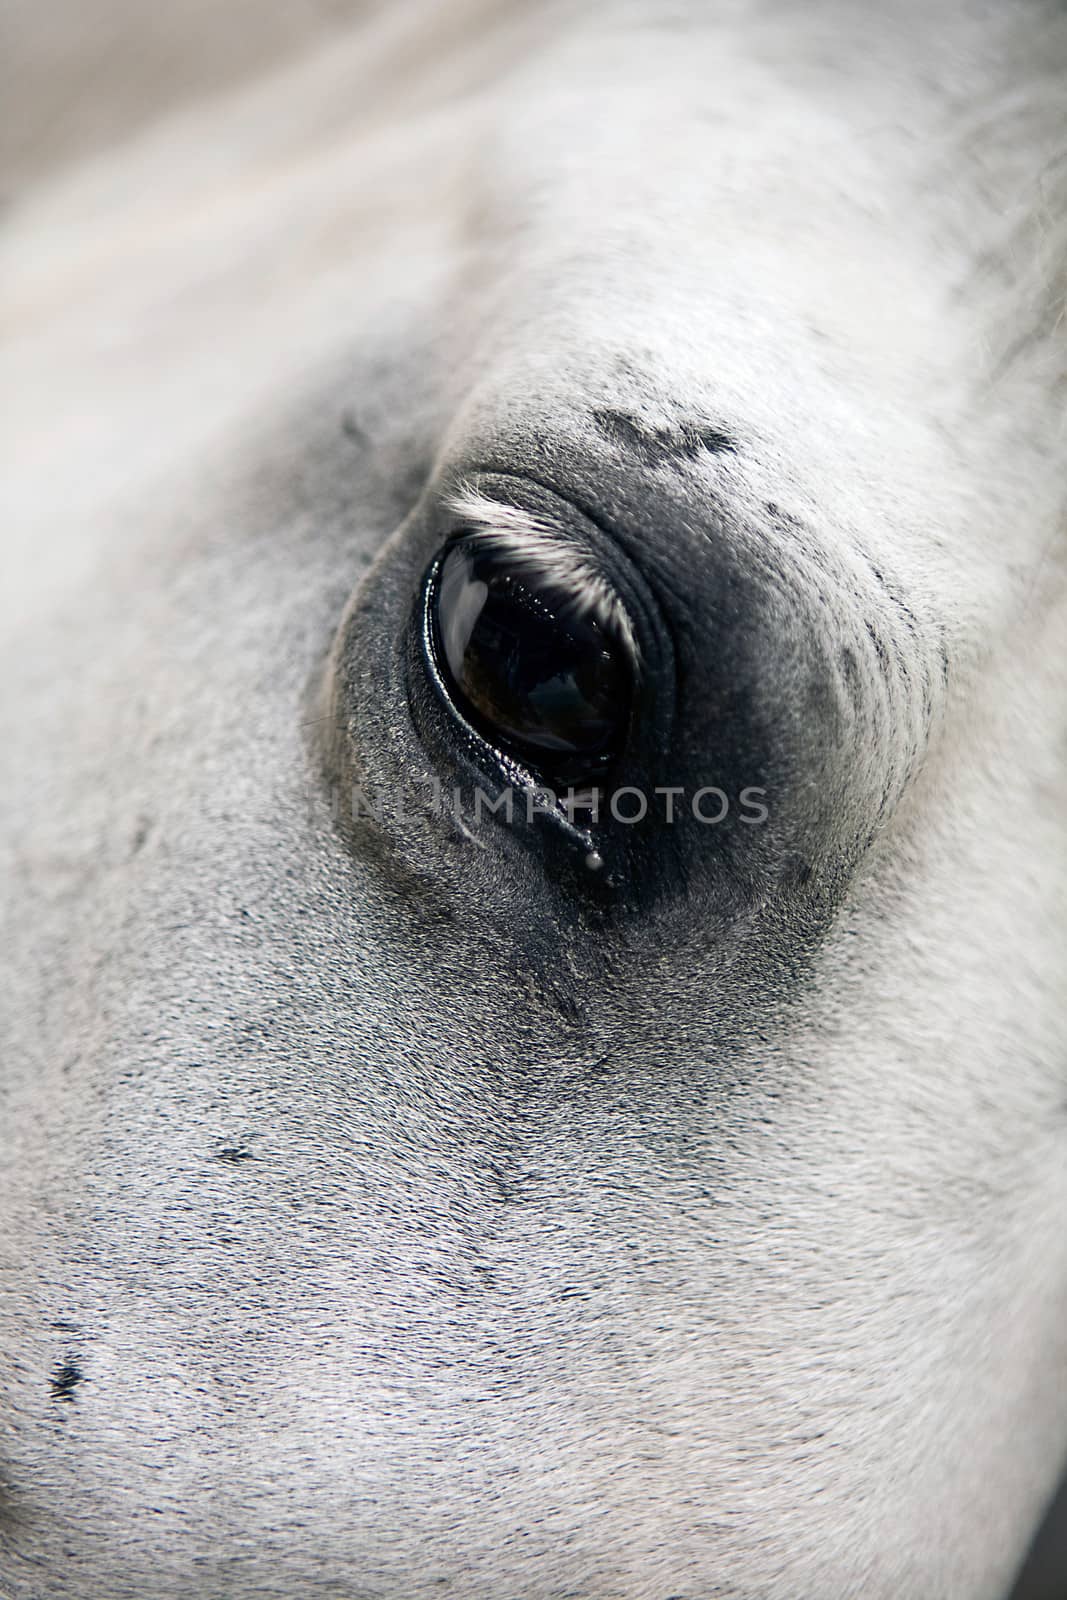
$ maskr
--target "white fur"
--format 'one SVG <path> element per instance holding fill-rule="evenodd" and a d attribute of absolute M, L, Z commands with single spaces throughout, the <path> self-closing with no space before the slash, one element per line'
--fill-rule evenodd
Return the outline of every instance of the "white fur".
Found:
<path fill-rule="evenodd" d="M 653 0 L 586 5 L 404 0 L 279 69 L 167 116 L 16 194 L 8 225 L 3 385 L 18 401 L 10 432 L 3 640 L 6 894 L 0 1402 L 0 1592 L 16 1600 L 341 1599 L 1001 1600 L 1059 1469 L 1067 1436 L 1064 862 L 1063 16 L 1042 5 Z M 903 587 L 921 640 L 943 636 L 952 667 L 899 802 L 873 840 L 787 1006 L 755 994 L 725 1049 L 721 1023 L 760 963 L 763 906 L 730 925 L 531 937 L 532 908 L 489 857 L 414 824 L 385 864 L 339 837 L 309 745 L 309 693 L 366 564 L 404 555 L 436 470 L 501 437 L 617 459 L 588 422 L 605 405 L 664 430 L 693 415 L 722 420 L 741 448 L 655 478 L 677 531 L 682 599 L 698 597 L 709 504 L 726 506 L 739 558 L 771 568 L 804 533 L 804 593 L 875 564 Z M 351 683 L 374 755 L 403 767 L 410 752 L 386 672 Z M 423 558 L 362 624 L 388 662 Z M 916 743 L 904 714 L 888 724 L 905 755 Z"/>

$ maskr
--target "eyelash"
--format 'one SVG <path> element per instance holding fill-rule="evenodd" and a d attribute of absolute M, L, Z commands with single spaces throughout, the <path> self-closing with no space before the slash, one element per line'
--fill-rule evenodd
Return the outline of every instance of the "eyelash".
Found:
<path fill-rule="evenodd" d="M 595 564 L 553 526 L 529 512 L 490 498 L 468 485 L 461 485 L 446 504 L 458 523 L 457 531 L 484 540 L 487 553 L 496 552 L 507 556 L 516 577 L 549 578 L 560 593 L 569 598 L 576 616 L 592 616 L 606 631 L 614 635 L 628 651 L 636 670 L 640 671 L 641 655 L 631 619 L 614 587 Z"/>

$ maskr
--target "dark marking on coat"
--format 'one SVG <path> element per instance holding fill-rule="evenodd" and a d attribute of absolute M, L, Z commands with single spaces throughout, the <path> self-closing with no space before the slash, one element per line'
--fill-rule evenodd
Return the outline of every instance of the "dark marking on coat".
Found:
<path fill-rule="evenodd" d="M 236 1165 L 248 1160 L 256 1159 L 252 1151 L 240 1145 L 227 1145 L 215 1151 L 216 1158 L 227 1163 Z"/>
<path fill-rule="evenodd" d="M 154 826 L 154 819 L 149 816 L 142 815 L 138 819 L 129 844 L 128 859 L 133 860 L 142 850 L 152 834 Z"/>
<path fill-rule="evenodd" d="M 49 1380 L 52 1398 L 59 1401 L 73 1401 L 75 1388 L 84 1378 L 82 1371 L 74 1361 L 67 1361 L 58 1367 Z"/>
<path fill-rule="evenodd" d="M 344 436 L 361 449 L 367 448 L 371 440 L 366 430 L 351 411 L 346 411 L 342 414 L 341 423 L 341 430 Z"/>
<path fill-rule="evenodd" d="M 657 467 L 695 459 L 704 454 L 737 453 L 737 443 L 722 430 L 693 423 L 680 423 L 668 426 L 648 427 L 635 416 L 608 408 L 599 408 L 592 412 L 593 420 L 602 437 L 622 451 L 635 457 L 648 467 Z"/>

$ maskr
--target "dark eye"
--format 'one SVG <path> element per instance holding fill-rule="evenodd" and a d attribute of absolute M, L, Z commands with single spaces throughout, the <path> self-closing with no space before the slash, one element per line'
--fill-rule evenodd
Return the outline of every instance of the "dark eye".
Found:
<path fill-rule="evenodd" d="M 578 561 L 571 572 L 558 549 L 542 560 L 535 551 L 516 551 L 486 535 L 473 534 L 453 542 L 438 560 L 430 576 L 429 619 L 437 668 L 445 690 L 457 710 L 486 740 L 534 769 L 537 775 L 556 787 L 584 782 L 607 770 L 621 753 L 628 729 L 636 666 L 632 637 L 621 604 L 603 579 L 586 572 Z"/>

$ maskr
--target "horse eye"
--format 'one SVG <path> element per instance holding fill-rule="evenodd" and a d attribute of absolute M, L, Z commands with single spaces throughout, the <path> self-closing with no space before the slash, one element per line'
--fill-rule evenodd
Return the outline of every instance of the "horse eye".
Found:
<path fill-rule="evenodd" d="M 579 572 L 571 582 L 558 559 L 541 564 L 534 553 L 511 551 L 488 536 L 469 535 L 449 545 L 431 572 L 429 606 L 433 648 L 440 677 L 454 707 L 483 737 L 557 787 L 583 782 L 608 769 L 621 753 L 627 732 L 635 677 L 635 653 L 620 601 L 599 577 L 591 587 Z"/>

